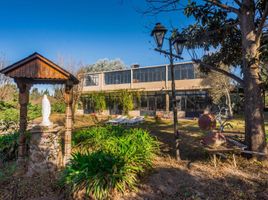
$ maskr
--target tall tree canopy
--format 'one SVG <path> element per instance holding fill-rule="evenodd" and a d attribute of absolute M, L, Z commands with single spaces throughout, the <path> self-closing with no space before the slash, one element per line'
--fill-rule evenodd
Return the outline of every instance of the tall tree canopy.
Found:
<path fill-rule="evenodd" d="M 182 32 L 187 40 L 186 46 L 190 49 L 202 49 L 210 53 L 202 56 L 201 58 L 193 57 L 193 61 L 199 64 L 202 70 L 208 72 L 212 70 L 219 72 L 235 80 L 244 88 L 245 102 L 245 141 L 250 150 L 261 152 L 267 152 L 267 148 L 265 136 L 263 110 L 262 91 L 264 83 L 262 74 L 267 69 L 268 53 L 267 37 L 268 27 L 267 23 L 268 7 L 267 0 L 234 0 L 230 1 L 226 0 L 190 0 L 184 5 L 185 1 L 173 0 L 166 0 L 162 1 L 156 0 L 147 0 L 149 7 L 149 12 L 156 14 L 159 12 L 182 10 L 187 17 L 193 17 L 195 22 L 182 30 Z M 238 76 L 226 70 L 219 68 L 223 64 L 229 66 L 241 68 L 242 75 Z"/>
<path fill-rule="evenodd" d="M 111 60 L 107 59 L 102 59 L 100 60 L 99 60 L 94 64 L 89 65 L 85 67 L 85 71 L 88 72 L 97 72 L 106 71 L 117 70 L 126 69 L 126 65 L 124 64 L 122 60 L 118 59 Z"/>

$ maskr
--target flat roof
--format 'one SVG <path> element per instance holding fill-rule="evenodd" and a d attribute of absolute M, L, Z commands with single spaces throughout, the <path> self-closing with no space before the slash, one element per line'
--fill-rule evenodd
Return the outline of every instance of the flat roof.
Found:
<path fill-rule="evenodd" d="M 135 68 L 130 68 L 118 70 L 103 71 L 97 72 L 86 72 L 85 75 L 91 75 L 104 73 L 113 72 L 129 71 L 132 69 L 135 70 L 139 69 L 154 68 L 166 66 L 168 66 L 171 64 L 163 64 L 161 65 L 156 65 L 146 66 Z M 192 64 L 190 63 L 194 64 L 194 62 L 192 61 L 186 61 L 184 62 L 178 62 L 173 64 L 175 65 L 179 65 L 188 64 Z"/>

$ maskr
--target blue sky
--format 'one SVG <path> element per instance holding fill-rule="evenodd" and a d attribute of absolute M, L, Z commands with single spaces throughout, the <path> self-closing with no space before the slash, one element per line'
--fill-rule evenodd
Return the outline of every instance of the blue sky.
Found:
<path fill-rule="evenodd" d="M 4 54 L 9 64 L 25 57 L 34 52 L 38 52 L 50 59 L 57 62 L 60 56 L 67 60 L 89 64 L 96 62 L 98 59 L 107 58 L 112 59 L 119 58 L 129 65 L 138 62 L 141 66 L 162 64 L 168 62 L 168 60 L 153 50 L 154 46 L 154 41 L 150 36 L 150 32 L 156 22 L 160 21 L 168 27 L 172 26 L 181 28 L 186 26 L 191 22 L 184 17 L 182 13 L 177 12 L 152 16 L 144 16 L 137 10 L 144 10 L 146 7 L 145 0 L 109 0 L 103 1 L 97 0 L 5 0 L 0 1 L 0 52 Z M 185 61 L 190 59 L 188 54 L 184 53 Z"/>

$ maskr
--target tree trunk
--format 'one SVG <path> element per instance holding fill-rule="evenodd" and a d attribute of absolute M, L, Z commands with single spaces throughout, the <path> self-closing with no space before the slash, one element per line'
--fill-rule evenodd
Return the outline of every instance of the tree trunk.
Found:
<path fill-rule="evenodd" d="M 261 90 L 261 81 L 259 75 L 260 71 L 259 62 L 259 54 L 258 49 L 260 45 L 260 41 L 256 41 L 256 28 L 254 22 L 254 7 L 251 0 L 244 0 L 242 4 L 246 5 L 242 8 L 240 16 L 240 24 L 242 36 L 243 60 L 243 70 L 244 78 L 245 112 L 245 141 L 249 148 L 249 150 L 266 153 L 267 151 L 264 123 L 263 108 L 263 104 Z"/>
<path fill-rule="evenodd" d="M 226 97 L 229 113 L 229 117 L 233 117 L 233 112 L 232 103 L 229 90 L 227 89 L 229 88 L 225 88 L 226 92 Z"/>

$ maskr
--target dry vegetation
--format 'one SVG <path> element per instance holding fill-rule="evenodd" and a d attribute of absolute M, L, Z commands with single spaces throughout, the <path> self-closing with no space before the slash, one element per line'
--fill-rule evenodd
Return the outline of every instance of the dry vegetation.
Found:
<path fill-rule="evenodd" d="M 173 158 L 175 153 L 174 148 L 174 138 L 172 132 L 172 124 L 168 121 L 160 121 L 156 122 L 151 118 L 142 126 L 152 131 L 150 132 L 158 138 L 162 144 L 161 148 L 162 152 L 155 161 L 154 170 L 149 176 L 144 177 L 137 193 L 133 192 L 122 198 L 127 199 L 214 199 L 268 199 L 268 164 L 262 163 L 246 159 L 240 156 L 237 157 L 237 167 L 234 167 L 231 157 L 227 159 L 219 159 L 216 169 L 200 142 L 200 140 L 204 134 L 199 129 L 195 120 L 180 120 L 180 128 L 182 133 L 180 150 L 183 161 L 178 164 Z M 231 121 L 235 128 L 233 132 L 243 132 L 243 122 L 239 119 Z"/>
<path fill-rule="evenodd" d="M 197 120 L 180 120 L 179 126 L 182 133 L 180 150 L 183 161 L 177 163 L 174 158 L 174 137 L 172 133 L 172 125 L 171 121 L 165 120 L 158 120 L 156 121 L 152 118 L 148 118 L 141 127 L 149 130 L 161 143 L 161 152 L 154 162 L 154 167 L 152 171 L 141 178 L 141 182 L 138 187 L 138 191 L 126 193 L 124 196 L 116 196 L 115 199 L 181 199 L 251 199 L 268 199 L 268 167 L 265 163 L 249 160 L 237 155 L 237 167 L 234 166 L 231 158 L 218 160 L 218 165 L 216 169 L 211 160 L 200 143 L 200 140 L 204 134 L 199 129 L 197 125 Z M 45 179 L 45 183 L 39 176 L 33 179 L 25 178 L 18 179 L 11 176 L 0 182 L 0 200 L 9 198 L 3 198 L 3 192 L 12 194 L 16 188 L 18 194 L 17 199 L 32 199 L 36 200 L 47 199 L 54 200 L 63 198 L 63 192 L 59 190 L 56 183 Z M 103 121 L 91 116 L 76 117 L 75 128 L 83 127 L 92 125 Z M 242 135 L 243 129 L 243 123 L 241 119 L 231 121 L 235 128 L 231 131 L 238 132 Z M 52 121 L 63 125 L 64 121 L 64 115 L 52 115 Z M 266 129 L 268 125 L 268 120 L 266 120 Z"/>

